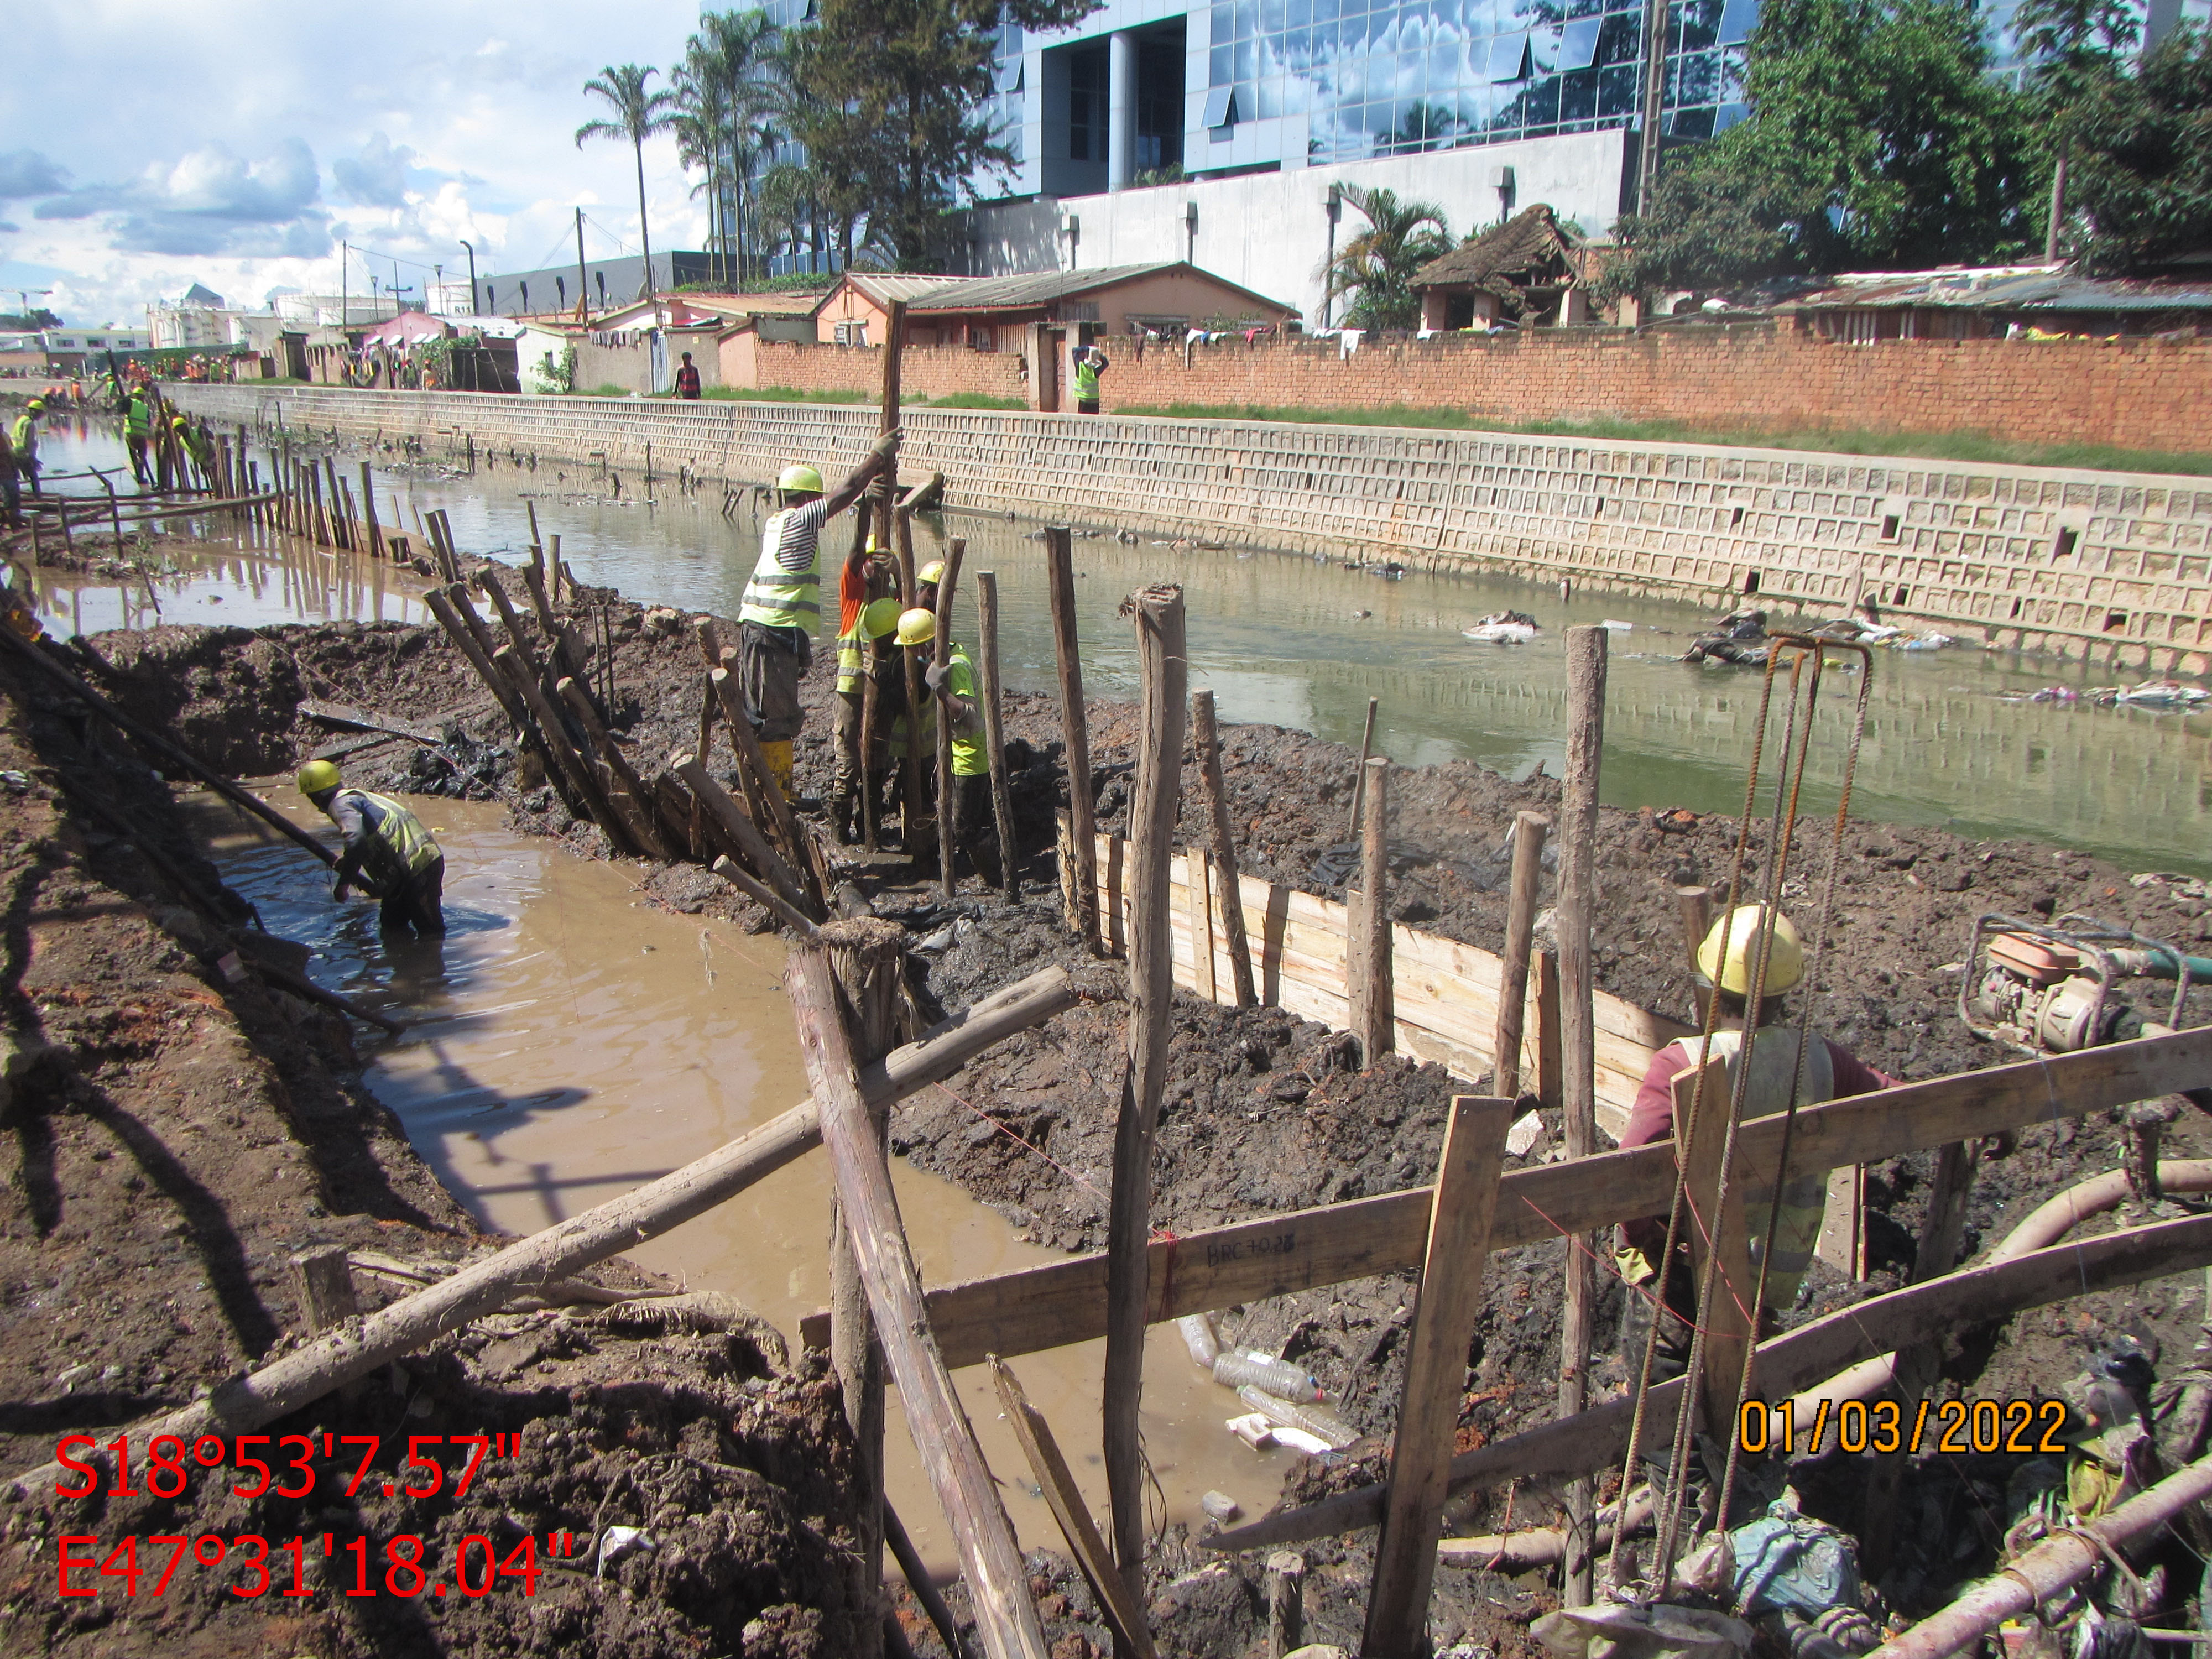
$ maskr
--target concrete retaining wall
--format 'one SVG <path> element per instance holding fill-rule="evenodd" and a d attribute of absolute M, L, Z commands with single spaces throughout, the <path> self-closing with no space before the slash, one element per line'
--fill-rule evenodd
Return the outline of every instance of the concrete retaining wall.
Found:
<path fill-rule="evenodd" d="M 906 473 L 945 471 L 953 508 L 1127 524 L 1210 542 L 1394 558 L 1425 568 L 1496 567 L 1525 577 L 1721 605 L 1747 595 L 1838 613 L 1869 595 L 1890 614 L 1978 640 L 2135 666 L 2202 672 L 2212 665 L 2212 480 L 1676 445 L 1304 425 L 916 409 L 904 415 Z M 175 387 L 179 401 L 224 423 L 247 422 L 374 438 L 415 437 L 439 454 L 471 433 L 479 445 L 637 467 L 649 442 L 657 469 L 681 464 L 739 483 L 764 483 L 797 456 L 839 470 L 856 463 L 876 433 L 869 408 L 211 386 Z"/>

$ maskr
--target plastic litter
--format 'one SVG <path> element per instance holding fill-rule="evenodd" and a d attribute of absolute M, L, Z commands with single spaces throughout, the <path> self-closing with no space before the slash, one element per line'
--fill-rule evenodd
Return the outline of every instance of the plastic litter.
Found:
<path fill-rule="evenodd" d="M 1612 619 L 1604 619 L 1597 625 L 1609 631 L 1618 633 L 1629 633 L 1633 631 L 1635 625 L 1632 623 Z"/>
<path fill-rule="evenodd" d="M 1211 1366 L 1215 1381 L 1225 1387 L 1238 1388 L 1249 1384 L 1286 1400 L 1302 1403 L 1325 1400 L 1326 1395 L 1311 1375 L 1289 1362 L 1250 1352 L 1228 1352 L 1218 1353 Z"/>
<path fill-rule="evenodd" d="M 1328 1441 L 1301 1429 L 1286 1425 L 1273 1428 L 1271 1431 L 1273 1443 L 1310 1456 L 1321 1457 L 1328 1455 L 1336 1449 Z"/>
<path fill-rule="evenodd" d="M 1504 1145 L 1509 1154 L 1518 1157 L 1527 1155 L 1542 1136 L 1545 1127 L 1540 1112 L 1533 1109 L 1510 1125 Z"/>
<path fill-rule="evenodd" d="M 1182 1316 L 1176 1322 L 1176 1326 L 1194 1363 L 1202 1368 L 1211 1370 L 1218 1354 L 1218 1343 L 1208 1315 L 1202 1312 Z"/>
<path fill-rule="evenodd" d="M 1242 1512 L 1241 1505 L 1232 1498 L 1217 1490 L 1209 1490 L 1201 1496 L 1200 1507 L 1204 1513 L 1213 1520 L 1225 1523 L 1233 1520 Z"/>
<path fill-rule="evenodd" d="M 1737 1611 L 1749 1616 L 1770 1610 L 1791 1610 L 1814 1619 L 1833 1607 L 1859 1604 L 1862 1594 L 1855 1547 L 1843 1533 L 1801 1514 L 1787 1496 L 1770 1504 L 1766 1516 L 1733 1530 L 1727 1535 L 1733 1557 L 1733 1591 Z"/>
<path fill-rule="evenodd" d="M 608 1528 L 600 1539 L 594 1574 L 595 1577 L 603 1577 L 609 1565 L 633 1552 L 655 1549 L 654 1540 L 641 1528 L 619 1525 Z"/>
<path fill-rule="evenodd" d="M 1274 1443 L 1274 1430 L 1264 1415 L 1258 1413 L 1252 1413 L 1226 1420 L 1225 1425 L 1230 1431 L 1255 1450 L 1263 1449 Z"/>
<path fill-rule="evenodd" d="M 1602 1605 L 1558 1610 L 1531 1624 L 1529 1632 L 1556 1659 L 1735 1659 L 1750 1650 L 1754 1635 L 1749 1625 L 1724 1614 L 1655 1603 L 1646 1607 Z"/>
<path fill-rule="evenodd" d="M 1339 1449 L 1358 1437 L 1351 1427 L 1334 1413 L 1310 1406 L 1296 1405 L 1248 1383 L 1237 1389 L 1240 1399 L 1279 1427 L 1301 1431 L 1325 1441 L 1327 1449 Z"/>

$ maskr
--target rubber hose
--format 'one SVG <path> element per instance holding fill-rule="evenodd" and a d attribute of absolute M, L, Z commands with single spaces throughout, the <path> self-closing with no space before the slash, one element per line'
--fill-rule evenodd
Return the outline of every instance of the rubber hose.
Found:
<path fill-rule="evenodd" d="M 2133 1192 L 2124 1171 L 2112 1171 L 2066 1189 L 2031 1212 L 1976 1266 L 1994 1265 L 2054 1244 L 2085 1218 L 2115 1208 Z M 1890 1353 L 1864 1361 L 1795 1396 L 1791 1402 L 1805 1422 L 1826 1403 L 1832 1407 L 1846 1401 L 1868 1399 L 1890 1385 L 1895 1376 L 1897 1354 Z M 2161 1162 L 2158 1166 L 2160 1187 L 2167 1193 L 2212 1193 L 2212 1160 Z"/>

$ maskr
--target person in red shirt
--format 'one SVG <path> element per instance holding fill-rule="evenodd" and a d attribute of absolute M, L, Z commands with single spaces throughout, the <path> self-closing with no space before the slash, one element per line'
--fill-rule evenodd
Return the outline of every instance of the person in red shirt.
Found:
<path fill-rule="evenodd" d="M 682 353 L 681 363 L 675 376 L 675 390 L 678 398 L 683 400 L 698 400 L 702 396 L 700 372 L 693 363 L 691 353 Z"/>
<path fill-rule="evenodd" d="M 1711 1053 L 1727 1060 L 1729 1089 L 1716 1101 L 1709 1091 L 1699 1109 L 1729 1111 L 1747 1047 L 1751 1071 L 1743 1109 L 1746 1120 L 1788 1110 L 1793 1091 L 1800 1106 L 1893 1087 L 1897 1080 L 1864 1064 L 1833 1041 L 1813 1033 L 1800 1068 L 1796 1024 L 1787 1018 L 1786 994 L 1803 979 L 1802 943 L 1789 919 L 1755 904 L 1736 908 L 1715 922 L 1698 951 L 1698 966 L 1722 1004 Z M 1650 1377 L 1654 1385 L 1682 1375 L 1687 1366 L 1698 1298 L 1686 1221 L 1660 1287 L 1660 1259 L 1665 1249 L 1667 1218 L 1662 1215 L 1620 1225 L 1615 1261 L 1632 1289 L 1623 1335 L 1628 1376 L 1633 1379 L 1642 1368 L 1656 1292 L 1666 1304 Z M 1767 1316 L 1794 1304 L 1820 1227 L 1826 1179 L 1816 1172 L 1786 1183 L 1766 1285 Z M 1655 1054 L 1644 1074 L 1620 1144 L 1624 1150 L 1674 1138 L 1673 1084 L 1698 1064 L 1707 1039 L 1695 1036 L 1672 1042 Z M 1774 1198 L 1773 1171 L 1751 1171 L 1745 1193 L 1755 1273 Z M 1748 989 L 1763 931 L 1770 933 L 1759 1011 L 1759 1030 L 1747 1045 L 1744 1035 Z M 1738 1293 L 1747 1305 L 1754 1286 L 1744 1285 Z"/>

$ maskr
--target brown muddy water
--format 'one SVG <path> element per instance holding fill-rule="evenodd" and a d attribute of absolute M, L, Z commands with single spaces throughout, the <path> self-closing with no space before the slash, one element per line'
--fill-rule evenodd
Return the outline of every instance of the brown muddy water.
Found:
<path fill-rule="evenodd" d="M 447 852 L 445 940 L 383 940 L 370 902 L 331 903 L 324 868 L 245 815 L 194 793 L 195 820 L 228 884 L 256 904 L 270 930 L 313 948 L 316 981 L 410 1023 L 404 1036 L 363 1042 L 368 1086 L 401 1118 L 416 1148 L 458 1199 L 486 1224 L 527 1235 L 703 1155 L 803 1099 L 806 1090 L 775 939 L 653 908 L 632 889 L 633 866 L 583 860 L 505 827 L 503 808 L 424 797 L 411 801 Z M 726 1291 L 775 1323 L 795 1346 L 800 1316 L 828 1303 L 830 1185 L 825 1158 L 805 1158 L 719 1209 L 629 1253 L 688 1286 Z M 1243 1407 L 1194 1367 L 1172 1326 L 1154 1330 L 1148 1349 L 1143 1429 L 1170 1520 L 1200 1524 L 1200 1495 L 1218 1487 L 1256 1515 L 1271 1504 L 1291 1453 L 1253 1453 L 1224 1427 Z M 893 1159 L 894 1183 L 925 1285 L 995 1273 L 1054 1258 L 956 1186 Z M 1024 1358 L 1016 1369 L 1052 1423 L 1097 1512 L 1108 1506 L 1097 1446 L 1103 1341 Z M 1060 1547 L 1059 1536 L 979 1367 L 955 1377 L 1024 1545 Z M 933 1565 L 952 1571 L 956 1554 L 896 1409 L 889 1435 L 890 1500 Z M 335 834 L 284 782 L 264 782 L 256 791 L 301 823 Z"/>
<path fill-rule="evenodd" d="M 1086 684 L 1094 696 L 1135 696 L 1134 638 L 1115 612 L 1124 594 L 1154 580 L 1180 582 L 1187 593 L 1192 686 L 1212 689 L 1224 720 L 1272 722 L 1357 746 L 1370 696 L 1378 697 L 1377 750 L 1408 765 L 1468 758 L 1517 777 L 1539 763 L 1559 772 L 1565 738 L 1563 628 L 1611 619 L 1632 625 L 1613 637 L 1601 795 L 1608 805 L 1737 812 L 1760 685 L 1754 672 L 1674 661 L 1707 614 L 1686 605 L 1607 596 L 1560 598 L 1555 588 L 1490 577 L 1409 575 L 1394 581 L 1301 556 L 1121 544 L 1103 524 L 1076 543 L 1078 605 Z M 2106 856 L 2127 869 L 2212 872 L 2212 706 L 2192 715 L 2026 700 L 2042 688 L 2082 689 L 2141 676 L 1963 646 L 1939 651 L 1876 653 L 1869 723 L 1852 800 L 1856 817 L 1942 827 L 1972 839 L 2026 837 Z M 380 513 L 388 520 L 446 507 L 462 549 L 514 559 L 528 543 L 530 507 L 581 578 L 643 602 L 733 615 L 757 550 L 759 520 L 749 499 L 726 517 L 717 484 L 685 493 L 665 477 L 652 484 L 545 460 L 532 470 L 488 457 L 474 476 L 444 476 L 433 467 L 377 472 Z M 417 615 L 404 588 L 340 555 L 289 555 L 299 574 L 267 577 L 268 566 L 185 568 L 156 583 L 167 620 L 244 622 Z M 926 557 L 954 534 L 968 540 L 967 569 L 999 572 L 1006 683 L 1018 690 L 1051 690 L 1054 679 L 1042 550 L 1034 522 L 957 515 L 916 522 Z M 63 632 L 145 617 L 144 593 L 75 577 L 54 587 L 43 615 Z M 1832 809 L 1844 749 L 1850 686 L 1824 706 L 1808 771 L 1808 805 Z M 1459 631 L 1489 611 L 1529 611 L 1545 630 L 1525 647 L 1478 647 Z M 103 428 L 48 438 L 56 470 L 96 463 L 120 447 Z M 973 638 L 972 582 L 963 582 L 959 626 Z"/>

